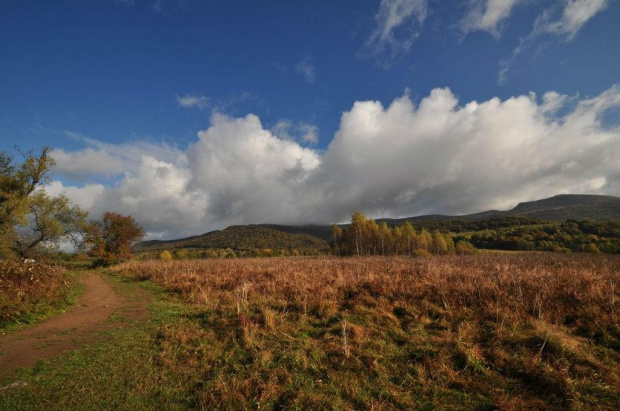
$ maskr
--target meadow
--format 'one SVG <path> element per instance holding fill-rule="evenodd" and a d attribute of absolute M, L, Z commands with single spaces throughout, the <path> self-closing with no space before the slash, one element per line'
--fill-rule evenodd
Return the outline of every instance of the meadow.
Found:
<path fill-rule="evenodd" d="M 619 312 L 620 256 L 542 253 L 415 257 L 220 259 L 181 261 L 132 261 L 112 267 L 114 274 L 133 281 L 157 283 L 173 298 L 192 308 L 181 320 L 158 323 L 151 333 L 154 350 L 149 363 L 176 375 L 182 388 L 180 395 L 191 408 L 396 409 L 616 409 L 620 401 L 620 329 Z"/>

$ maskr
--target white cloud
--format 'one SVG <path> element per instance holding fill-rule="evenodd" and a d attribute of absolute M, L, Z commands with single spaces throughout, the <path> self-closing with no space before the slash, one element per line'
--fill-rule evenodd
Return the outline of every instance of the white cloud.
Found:
<path fill-rule="evenodd" d="M 470 32 L 478 30 L 488 32 L 494 36 L 499 38 L 504 21 L 509 17 L 511 12 L 514 7 L 524 0 L 472 0 L 470 4 L 470 8 L 468 13 L 461 22 L 461 29 L 466 34 Z"/>
<path fill-rule="evenodd" d="M 294 221 L 298 214 L 299 201 L 298 192 L 306 183 L 308 176 L 318 168 L 320 163 L 320 156 L 311 149 L 304 148 L 294 141 L 280 139 L 264 128 L 257 116 L 251 115 L 241 118 L 232 118 L 214 113 L 209 129 L 198 133 L 199 141 L 188 150 L 192 176 L 192 188 L 208 192 L 210 203 L 209 211 L 213 218 L 234 223 L 239 223 L 248 221 L 261 222 L 271 221 L 277 212 L 279 221 Z"/>
<path fill-rule="evenodd" d="M 381 0 L 380 6 L 375 18 L 377 26 L 365 44 L 365 52 L 375 57 L 380 57 L 387 53 L 387 60 L 383 60 L 385 65 L 392 59 L 401 54 L 409 51 L 415 39 L 417 38 L 426 19 L 428 11 L 428 0 Z"/>
<path fill-rule="evenodd" d="M 186 94 L 182 96 L 176 96 L 176 100 L 180 107 L 186 108 L 190 108 L 197 107 L 201 109 L 207 108 L 209 105 L 209 98 L 205 96 L 199 95 Z"/>
<path fill-rule="evenodd" d="M 550 92 L 538 99 L 534 94 L 502 100 L 495 98 L 482 102 L 469 102 L 462 105 L 449 89 L 435 89 L 416 106 L 407 95 L 396 99 L 387 107 L 376 101 L 356 102 L 342 117 L 339 129 L 324 154 L 266 129 L 255 114 L 237 118 L 214 114 L 207 129 L 198 133 L 198 140 L 184 152 L 165 145 L 157 149 L 150 144 L 136 143 L 119 146 L 100 143 L 98 150 L 127 168 L 113 184 L 67 187 L 56 181 L 50 188 L 55 194 L 63 192 L 97 216 L 107 209 L 134 215 L 153 237 L 175 237 L 200 233 L 238 223 L 330 223 L 347 220 L 352 210 L 359 209 L 372 216 L 405 216 L 427 213 L 469 213 L 493 208 L 506 210 L 519 202 L 543 198 L 562 193 L 592 193 L 620 195 L 620 127 L 604 125 L 602 118 L 610 108 L 620 107 L 620 87 L 615 86 L 596 97 L 581 99 Z M 92 159 L 94 154 L 87 150 L 64 153 L 81 165 L 82 172 L 102 173 L 109 172 L 94 161 L 81 161 L 80 157 Z M 73 171 L 71 164 L 59 161 L 59 173 Z M 295 123 L 284 121 L 284 129 L 289 130 Z"/>
<path fill-rule="evenodd" d="M 534 25 L 534 33 L 538 34 L 547 33 L 563 37 L 567 40 L 572 40 L 585 24 L 594 16 L 606 8 L 608 4 L 608 0 L 565 0 L 560 16 L 556 16 L 557 12 L 557 8 L 547 9 L 539 16 Z"/>
<path fill-rule="evenodd" d="M 186 162 L 185 153 L 178 149 L 165 143 L 155 143 L 147 141 L 141 141 L 119 144 L 112 144 L 104 143 L 71 131 L 64 131 L 65 134 L 77 140 L 87 147 L 83 149 L 69 152 L 62 149 L 55 149 L 50 153 L 56 162 L 55 173 L 72 179 L 81 181 L 91 178 L 96 175 L 107 177 L 112 177 L 135 171 L 140 166 L 136 160 L 146 155 L 177 164 L 182 164 Z"/>
<path fill-rule="evenodd" d="M 460 107 L 455 96 L 447 89 L 436 89 L 415 108 L 408 97 L 397 99 L 386 109 L 377 102 L 356 103 L 352 110 L 343 115 L 340 129 L 324 157 L 321 169 L 325 207 L 343 213 L 353 205 L 378 214 L 397 215 L 440 212 L 465 213 L 513 206 L 520 201 L 546 197 L 563 192 L 581 192 L 590 187 L 585 183 L 620 171 L 620 128 L 606 130 L 600 123 L 601 115 L 610 107 L 620 105 L 620 89 L 615 87 L 595 98 L 580 101 L 575 110 L 560 118 L 549 115 L 549 101 L 559 99 L 548 94 L 545 103 L 540 104 L 531 96 L 521 96 L 502 101 L 496 98 L 480 103 L 472 102 Z M 571 162 L 580 164 L 579 171 L 562 171 L 562 166 Z M 606 192 L 612 187 L 602 186 L 593 191 Z M 609 194 L 620 194 L 615 188 Z"/>
<path fill-rule="evenodd" d="M 299 74 L 310 84 L 314 84 L 316 80 L 316 74 L 314 65 L 310 57 L 306 57 L 297 63 L 294 67 L 295 71 Z"/>

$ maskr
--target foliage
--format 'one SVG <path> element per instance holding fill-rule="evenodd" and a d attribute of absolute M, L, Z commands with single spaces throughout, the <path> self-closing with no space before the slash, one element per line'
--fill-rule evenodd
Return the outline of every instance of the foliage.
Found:
<path fill-rule="evenodd" d="M 512 227 L 495 230 L 486 230 L 473 233 L 470 237 L 471 242 L 478 248 L 513 250 L 580 252 L 589 252 L 620 253 L 620 222 L 605 222 L 569 220 L 563 223 L 558 223 Z"/>
<path fill-rule="evenodd" d="M 333 255 L 418 255 L 420 250 L 434 254 L 472 254 L 478 249 L 490 249 L 524 251 L 539 251 L 605 253 L 620 253 L 620 222 L 581 221 L 569 220 L 563 223 L 552 223 L 519 217 L 505 217 L 479 221 L 463 220 L 441 221 L 426 221 L 414 226 L 407 220 L 404 224 L 390 227 L 385 221 L 378 225 L 359 212 L 354 212 L 350 226 L 333 226 L 329 245 Z"/>
<path fill-rule="evenodd" d="M 233 256 L 255 256 L 259 254 L 265 256 L 296 255 L 294 254 L 315 255 L 326 247 L 326 243 L 320 239 L 308 234 L 287 233 L 274 229 L 256 225 L 232 226 L 220 231 L 216 231 L 200 236 L 171 241 L 147 241 L 136 246 L 136 251 L 158 251 L 164 249 L 184 249 L 195 258 L 207 258 L 213 256 L 213 252 L 220 255 L 223 250 L 232 250 Z M 202 253 L 206 254 L 201 257 Z"/>
<path fill-rule="evenodd" d="M 63 195 L 54 198 L 50 197 L 40 190 L 32 194 L 27 202 L 27 214 L 24 224 L 18 230 L 18 237 L 13 248 L 21 257 L 30 257 L 42 250 L 47 251 L 50 245 L 56 244 L 61 240 L 71 240 L 76 247 L 80 242 L 82 234 L 86 225 L 87 212 L 83 211 L 76 205 L 72 205 L 67 197 Z"/>
<path fill-rule="evenodd" d="M 25 223 L 28 210 L 28 197 L 40 186 L 49 180 L 47 176 L 54 164 L 54 160 L 49 156 L 50 148 L 45 146 L 39 155 L 29 152 L 23 155 L 24 161 L 20 164 L 14 164 L 13 158 L 4 152 L 0 150 L 0 257 L 8 257 L 14 254 L 15 243 L 17 235 L 15 229 L 16 225 Z"/>
<path fill-rule="evenodd" d="M 332 254 L 344 256 L 349 255 L 365 256 L 384 255 L 416 255 L 416 251 L 422 251 L 435 254 L 455 254 L 454 241 L 450 235 L 436 230 L 431 234 L 424 228 L 418 233 L 410 222 L 406 222 L 401 226 L 390 227 L 384 222 L 378 225 L 374 220 L 366 218 L 361 212 L 357 211 L 352 214 L 351 224 L 343 228 L 337 226 L 333 227 L 329 244 Z"/>
<path fill-rule="evenodd" d="M 172 254 L 169 251 L 165 250 L 159 254 L 159 259 L 165 261 L 171 261 L 173 258 Z"/>
<path fill-rule="evenodd" d="M 132 245 L 141 240 L 146 235 L 144 231 L 131 216 L 124 216 L 117 213 L 109 212 L 105 212 L 100 221 L 94 221 L 87 227 L 84 242 L 90 249 L 90 255 L 99 259 L 102 263 L 107 264 L 130 258 Z"/>

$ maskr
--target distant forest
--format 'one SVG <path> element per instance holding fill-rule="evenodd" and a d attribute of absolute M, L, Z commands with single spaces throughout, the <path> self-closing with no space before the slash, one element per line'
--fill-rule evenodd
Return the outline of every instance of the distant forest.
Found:
<path fill-rule="evenodd" d="M 141 258 L 184 259 L 295 256 L 331 255 L 346 256 L 406 255 L 419 256 L 430 254 L 472 254 L 478 249 L 528 251 L 607 253 L 620 254 L 620 222 L 613 222 L 568 220 L 564 222 L 553 222 L 523 217 L 508 216 L 483 220 L 443 220 L 407 221 L 398 225 L 387 221 L 376 222 L 360 212 L 353 212 L 350 224 L 331 226 L 331 234 L 328 226 L 232 226 L 225 229 L 186 239 L 170 241 L 152 241 L 139 244 L 135 250 Z"/>
<path fill-rule="evenodd" d="M 439 254 L 467 254 L 479 249 L 538 251 L 606 253 L 620 253 L 620 222 L 581 221 L 571 220 L 561 223 L 553 223 L 521 217 L 507 217 L 478 221 L 469 220 L 429 221 L 414 225 L 409 222 L 404 224 L 390 227 L 384 222 L 377 224 L 374 220 L 366 218 L 361 212 L 354 212 L 349 226 L 342 227 L 337 225 L 333 227 L 329 244 L 331 253 L 338 255 L 419 255 L 428 253 Z"/>

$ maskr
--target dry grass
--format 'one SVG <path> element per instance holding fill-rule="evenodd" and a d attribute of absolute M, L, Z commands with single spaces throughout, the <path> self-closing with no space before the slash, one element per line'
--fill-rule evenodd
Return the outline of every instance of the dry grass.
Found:
<path fill-rule="evenodd" d="M 66 305 L 71 298 L 74 291 L 65 274 L 66 270 L 62 268 L 43 264 L 26 264 L 18 262 L 5 262 L 0 263 L 0 328 L 16 322 L 33 322 L 49 314 L 56 308 Z"/>
<path fill-rule="evenodd" d="M 163 325 L 154 338 L 161 352 L 154 361 L 162 366 L 175 368 L 185 376 L 195 407 L 345 408 L 556 409 L 616 409 L 620 400 L 620 323 L 618 317 L 618 284 L 620 280 L 620 258 L 616 256 L 513 254 L 415 258 L 290 258 L 272 259 L 128 262 L 113 269 L 136 280 L 150 280 L 160 284 L 200 309 L 200 313 L 182 325 Z"/>

